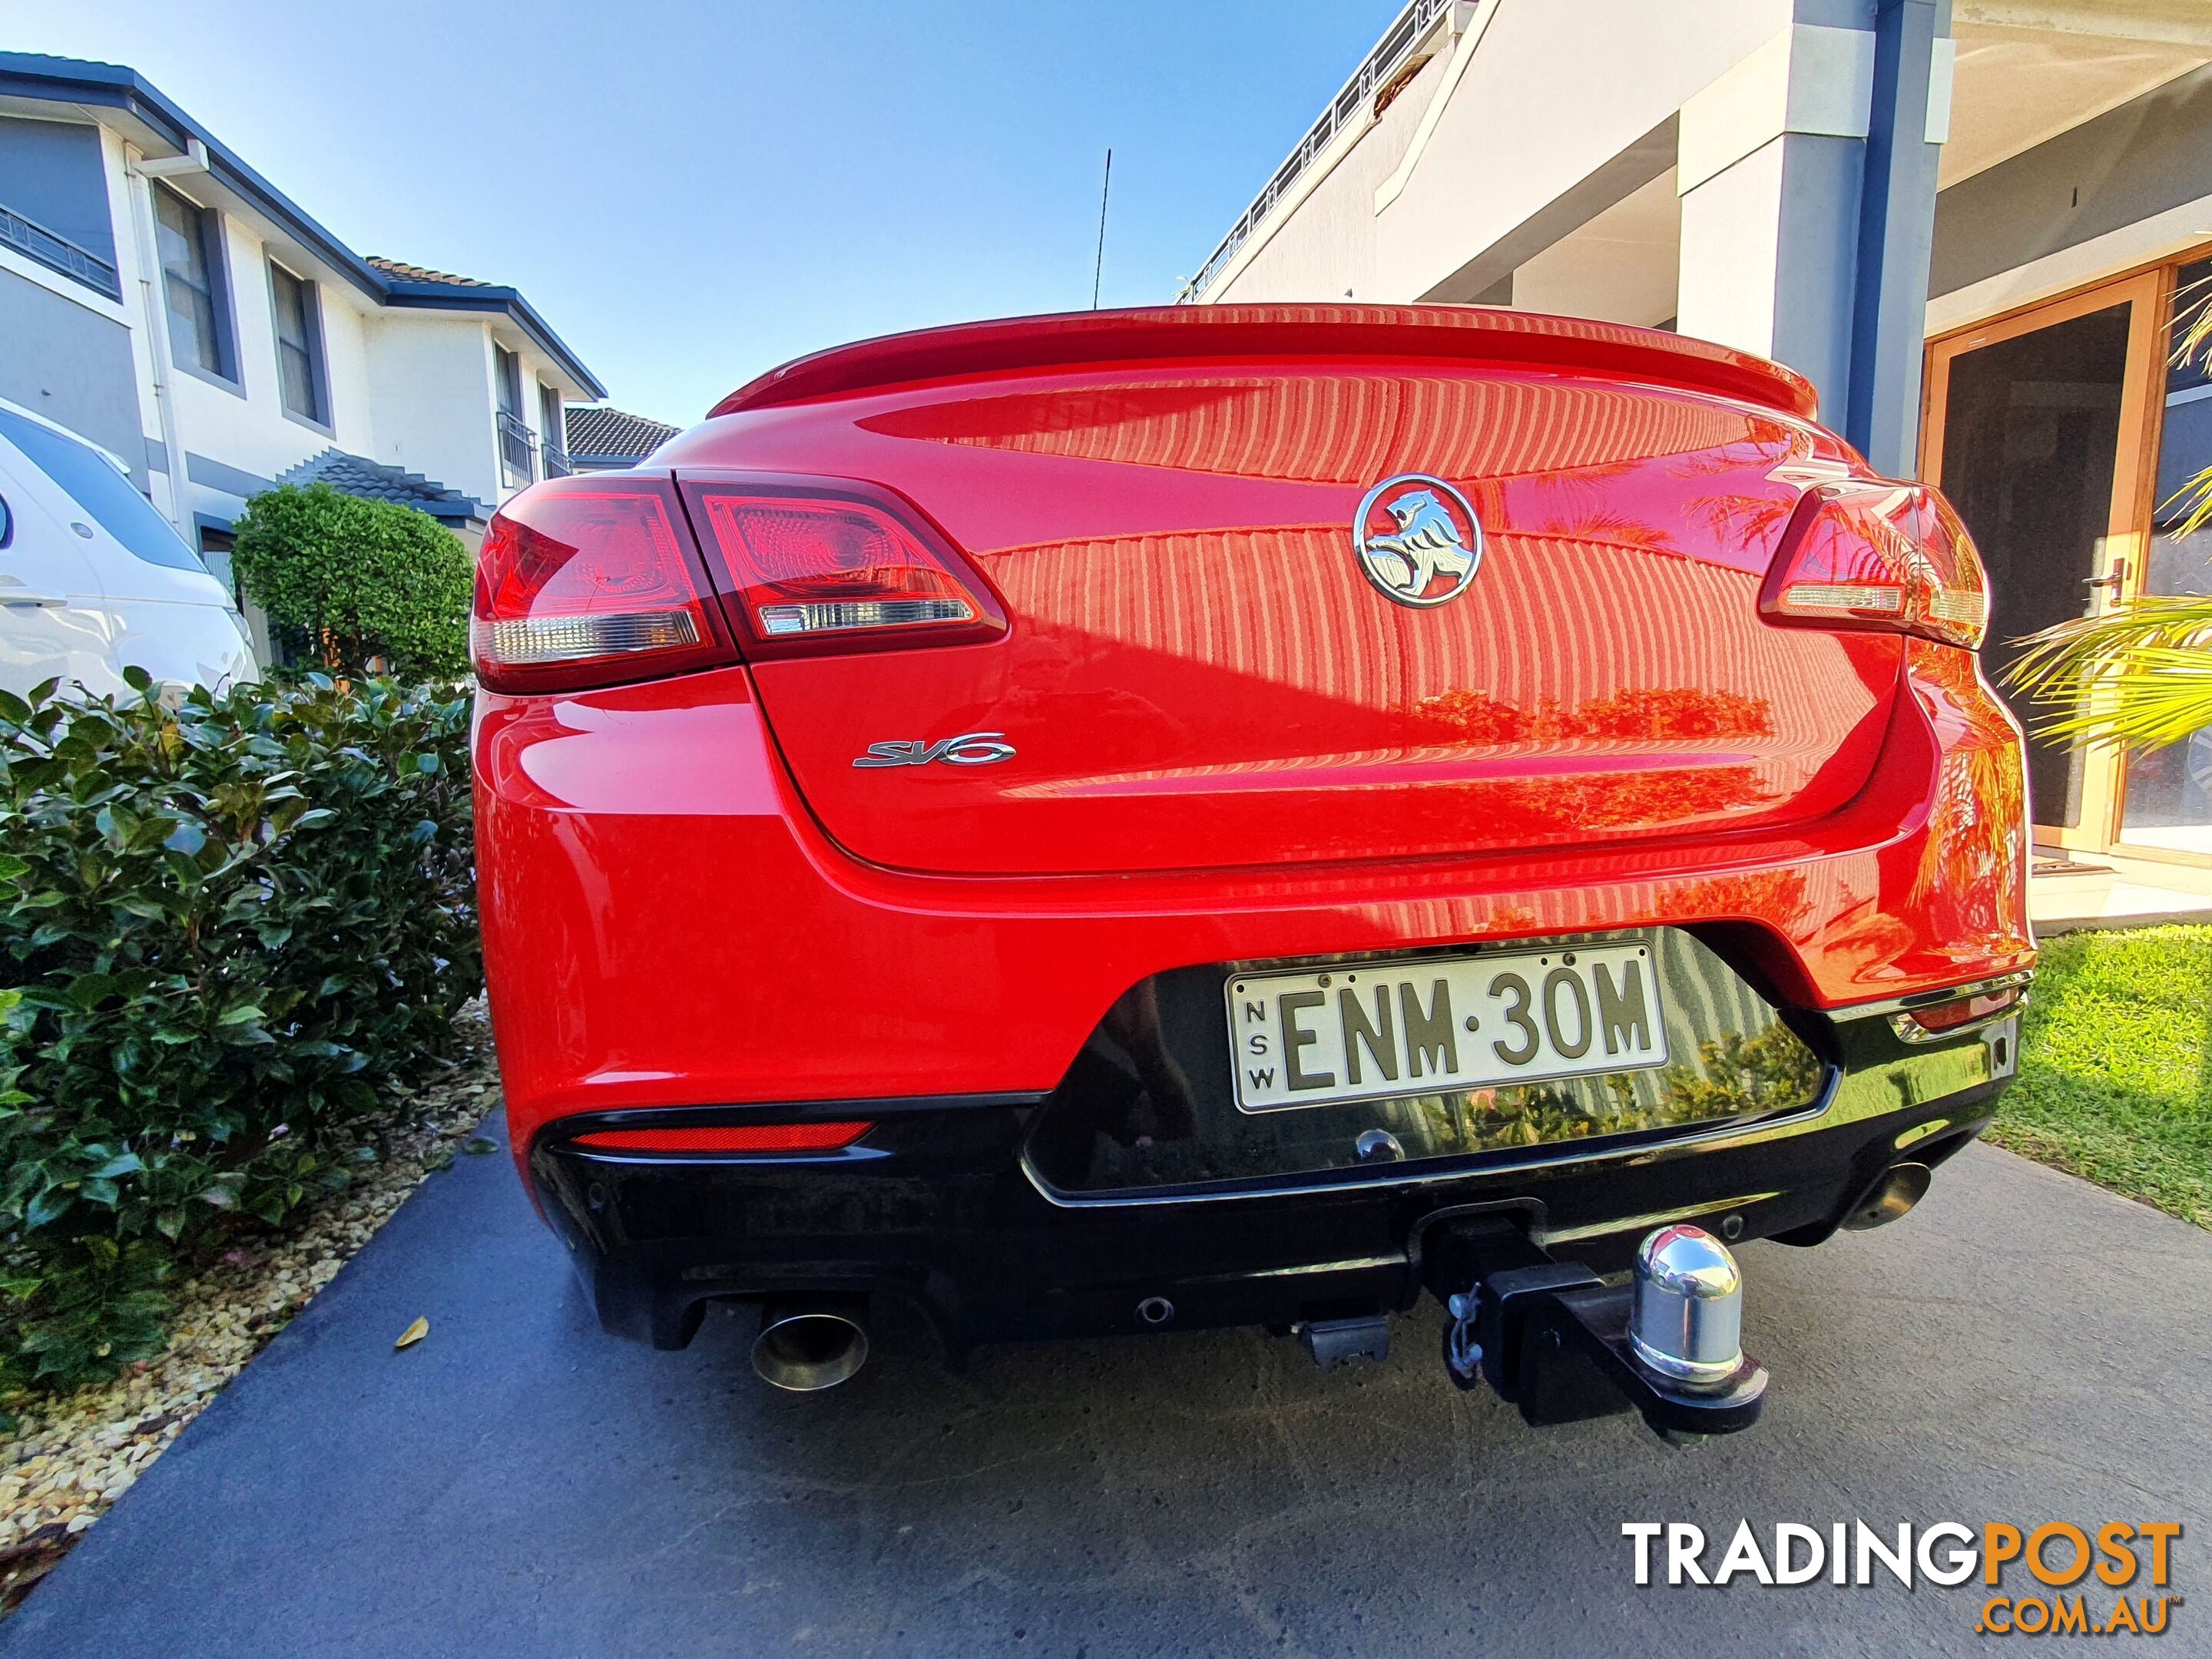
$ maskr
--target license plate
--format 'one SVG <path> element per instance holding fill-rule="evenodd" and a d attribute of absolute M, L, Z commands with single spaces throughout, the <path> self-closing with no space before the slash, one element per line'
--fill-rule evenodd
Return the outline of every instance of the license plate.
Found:
<path fill-rule="evenodd" d="M 1232 975 L 1224 984 L 1238 1108 L 1248 1113 L 1655 1067 L 1668 1060 L 1663 1008 L 1648 942 L 1629 942 L 1586 947 L 1371 961 L 1315 971 Z"/>

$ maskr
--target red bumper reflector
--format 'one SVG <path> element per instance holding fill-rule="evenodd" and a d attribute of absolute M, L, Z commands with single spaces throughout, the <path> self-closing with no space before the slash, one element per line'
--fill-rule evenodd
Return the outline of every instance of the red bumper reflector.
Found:
<path fill-rule="evenodd" d="M 852 1144 L 874 1127 L 871 1121 L 823 1122 L 599 1131 L 576 1136 L 573 1144 L 601 1150 L 651 1152 L 703 1153 L 819 1152 L 839 1150 Z"/>
<path fill-rule="evenodd" d="M 2017 988 L 2008 988 L 2002 991 L 1909 1011 L 1911 1021 L 1925 1031 L 1936 1032 L 1950 1030 L 1997 1013 L 2011 1006 L 2018 999 Z"/>

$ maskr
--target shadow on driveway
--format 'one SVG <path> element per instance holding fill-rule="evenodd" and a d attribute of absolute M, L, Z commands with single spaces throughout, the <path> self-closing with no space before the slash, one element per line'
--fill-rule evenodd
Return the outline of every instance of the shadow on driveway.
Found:
<path fill-rule="evenodd" d="M 690 1351 L 662 1355 L 606 1339 L 501 1156 L 467 1158 L 433 1179 L 128 1494 L 0 1633 L 0 1655 L 64 1656 L 972 1654 L 1634 1652 L 1856 1653 L 1972 1650 L 1982 1588 L 1837 1587 L 1635 1589 L 1624 1521 L 1692 1520 L 1714 1538 L 1708 1565 L 1747 1516 L 1767 1547 L 1777 1521 L 1899 1522 L 2182 1520 L 2172 1589 L 2185 1598 L 2163 1650 L 2212 1647 L 2203 1529 L 2212 1486 L 2212 1236 L 2007 1154 L 1970 1148 L 1905 1224 L 1810 1251 L 1747 1248 L 1747 1342 L 1775 1374 L 1765 1422 L 1745 1437 L 1675 1452 L 1627 1418 L 1535 1433 L 1487 1395 L 1459 1395 L 1440 1375 L 1435 1310 L 1398 1322 L 1389 1364 L 1319 1373 L 1293 1344 L 1253 1334 L 1187 1334 L 981 1352 L 965 1377 L 938 1370 L 916 1332 L 889 1331 L 860 1377 L 823 1397 L 776 1395 L 750 1375 L 750 1314 L 714 1313 Z M 392 1339 L 418 1314 L 432 1322 L 427 1342 L 395 1355 Z"/>

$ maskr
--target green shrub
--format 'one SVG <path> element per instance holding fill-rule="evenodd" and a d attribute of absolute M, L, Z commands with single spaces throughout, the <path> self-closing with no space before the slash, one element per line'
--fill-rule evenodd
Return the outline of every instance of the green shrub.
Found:
<path fill-rule="evenodd" d="M 417 508 L 353 497 L 319 482 L 305 489 L 283 485 L 252 498 L 236 525 L 232 562 L 246 593 L 276 623 L 305 635 L 311 653 L 332 675 L 359 676 L 368 672 L 373 659 L 383 659 L 391 672 L 412 677 L 457 678 L 467 670 L 467 626 L 473 580 L 470 554 L 453 534 Z"/>
<path fill-rule="evenodd" d="M 27 702 L 0 691 L 0 977 L 7 980 L 0 1088 L 0 1370 L 16 1380 L 59 1387 L 92 1379 L 161 1347 L 161 1282 L 173 1263 L 241 1226 L 276 1223 L 310 1196 L 343 1188 L 383 1085 L 432 1066 L 453 1042 L 452 1016 L 482 983 L 474 907 L 465 698 L 372 679 L 343 689 L 314 674 L 295 685 L 248 684 L 220 696 L 196 690 L 173 710 L 148 697 L 64 703 L 45 686 Z"/>

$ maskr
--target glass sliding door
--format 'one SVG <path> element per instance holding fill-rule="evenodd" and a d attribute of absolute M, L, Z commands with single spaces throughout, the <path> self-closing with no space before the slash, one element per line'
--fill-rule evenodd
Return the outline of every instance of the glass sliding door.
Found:
<path fill-rule="evenodd" d="M 2149 596 L 2212 595 L 2212 525 L 2185 538 L 2176 533 L 2190 513 L 2191 482 L 2212 467 L 2212 379 L 2201 357 L 2181 358 L 2182 337 L 2194 318 L 2212 307 L 2212 258 L 2182 266 L 2174 283 L 2149 539 L 2142 591 Z M 2212 857 L 2212 726 L 2171 747 L 2133 751 L 2126 759 L 2121 840 L 2131 850 Z"/>
<path fill-rule="evenodd" d="M 2095 290 L 1929 345 L 1923 469 L 1955 503 L 1989 568 L 1993 607 L 1984 668 L 2030 731 L 2030 798 L 2039 843 L 2100 850 L 2112 840 L 2118 789 L 2117 754 L 2032 735 L 2048 712 L 2002 685 L 2025 635 L 2104 608 L 2140 585 L 2145 509 L 2145 416 L 2163 335 L 2158 272 Z"/>

